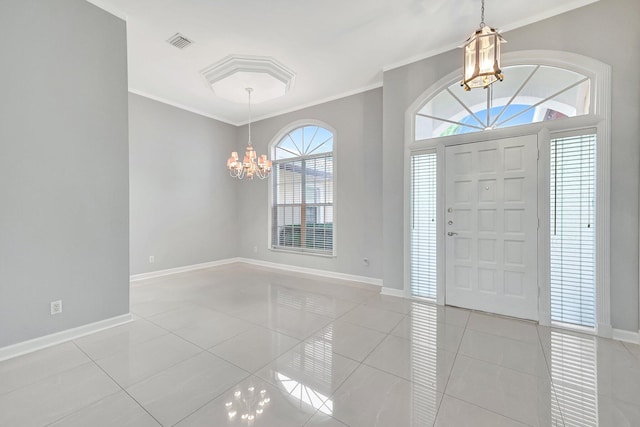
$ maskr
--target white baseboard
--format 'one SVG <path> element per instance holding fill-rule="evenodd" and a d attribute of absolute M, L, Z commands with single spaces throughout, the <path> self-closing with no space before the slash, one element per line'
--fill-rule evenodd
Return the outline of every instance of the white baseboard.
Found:
<path fill-rule="evenodd" d="M 221 260 L 191 265 L 168 269 L 132 275 L 130 277 L 131 282 L 160 277 L 180 273 L 224 265 L 242 261 L 240 258 L 230 258 Z"/>
<path fill-rule="evenodd" d="M 612 334 L 613 339 L 632 343 L 636 344 L 640 344 L 640 331 L 638 332 L 629 331 L 617 329 L 613 329 Z"/>
<path fill-rule="evenodd" d="M 396 289 L 395 288 L 383 287 L 380 293 L 383 295 L 404 298 L 406 297 L 404 290 Z"/>
<path fill-rule="evenodd" d="M 138 274 L 130 276 L 130 281 L 132 282 L 186 272 L 192 271 L 240 262 L 252 265 L 288 271 L 350 281 L 368 285 L 373 285 L 377 287 L 382 287 L 383 281 L 381 279 L 322 270 L 276 263 L 246 258 L 237 257 L 227 259 L 204 263 Z"/>
<path fill-rule="evenodd" d="M 129 312 L 128 314 L 118 316 L 52 334 L 0 348 L 0 361 L 6 360 L 38 350 L 65 342 L 106 329 L 128 323 L 133 319 Z"/>
<path fill-rule="evenodd" d="M 276 263 L 248 258 L 239 258 L 238 261 L 253 265 L 299 273 L 307 274 L 343 280 L 361 283 L 378 287 L 382 287 L 383 283 L 382 279 L 368 277 L 330 271 L 309 268 Z"/>
<path fill-rule="evenodd" d="M 614 330 L 610 324 L 606 324 L 600 323 L 597 326 L 597 332 L 598 336 L 608 338 L 613 338 L 613 336 Z"/>

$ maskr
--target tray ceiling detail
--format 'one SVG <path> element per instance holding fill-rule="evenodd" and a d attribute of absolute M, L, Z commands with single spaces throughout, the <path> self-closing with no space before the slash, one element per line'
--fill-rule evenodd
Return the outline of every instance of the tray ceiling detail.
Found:
<path fill-rule="evenodd" d="M 229 55 L 220 61 L 204 69 L 200 72 L 217 97 L 236 103 L 247 103 L 246 88 L 253 88 L 252 103 L 256 104 L 274 99 L 285 95 L 293 86 L 295 78 L 295 73 L 271 57 L 257 56 L 251 56 Z"/>

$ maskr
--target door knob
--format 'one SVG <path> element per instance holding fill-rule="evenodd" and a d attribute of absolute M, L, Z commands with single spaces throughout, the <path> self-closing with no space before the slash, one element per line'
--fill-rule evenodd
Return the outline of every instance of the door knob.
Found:
<path fill-rule="evenodd" d="M 448 232 L 447 235 L 450 236 L 454 236 L 458 234 L 459 233 L 453 232 Z"/>

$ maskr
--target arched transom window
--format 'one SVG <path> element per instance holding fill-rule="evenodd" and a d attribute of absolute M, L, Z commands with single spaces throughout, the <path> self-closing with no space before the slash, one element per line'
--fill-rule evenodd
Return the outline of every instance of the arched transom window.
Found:
<path fill-rule="evenodd" d="M 333 254 L 334 228 L 334 175 L 333 171 L 334 159 L 334 134 L 329 130 L 321 126 L 309 124 L 298 127 L 284 135 L 273 147 L 272 201 L 271 232 L 272 248 L 316 253 Z"/>
<path fill-rule="evenodd" d="M 505 81 L 496 83 L 483 90 L 462 91 L 457 82 L 431 97 L 417 113 L 415 119 L 415 139 L 418 140 L 506 127 L 552 120 L 589 114 L 590 104 L 590 79 L 586 76 L 567 69 L 543 65 L 518 65 L 504 68 Z"/>

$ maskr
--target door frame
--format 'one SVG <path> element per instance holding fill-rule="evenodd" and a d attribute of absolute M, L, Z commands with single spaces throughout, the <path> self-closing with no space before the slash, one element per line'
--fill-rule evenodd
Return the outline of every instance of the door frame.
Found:
<path fill-rule="evenodd" d="M 437 238 L 436 243 L 438 256 L 437 261 L 437 293 L 436 304 L 445 305 L 445 258 L 444 213 L 445 147 L 455 145 L 536 134 L 538 139 L 538 216 L 540 223 L 538 230 L 538 247 L 539 325 L 551 326 L 550 293 L 550 225 L 549 220 L 550 174 L 550 141 L 554 134 L 584 129 L 595 128 L 597 137 L 596 191 L 598 195 L 596 209 L 598 224 L 596 239 L 596 326 L 593 332 L 599 336 L 612 337 L 610 301 L 610 161 L 611 67 L 597 60 L 568 52 L 535 50 L 504 54 L 503 63 L 510 65 L 529 64 L 549 65 L 574 70 L 590 77 L 592 82 L 591 95 L 591 114 L 558 120 L 415 141 L 415 115 L 427 101 L 459 79 L 462 70 L 456 70 L 441 79 L 418 96 L 405 112 L 404 175 L 404 284 L 403 295 L 411 299 L 410 282 L 410 158 L 413 153 L 426 150 L 434 150 L 437 154 Z"/>

